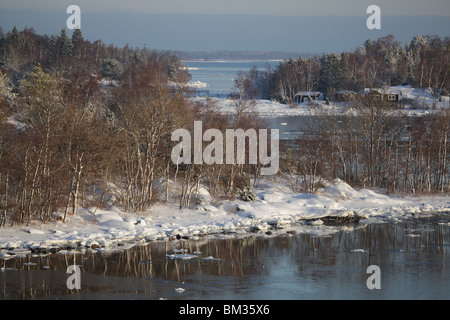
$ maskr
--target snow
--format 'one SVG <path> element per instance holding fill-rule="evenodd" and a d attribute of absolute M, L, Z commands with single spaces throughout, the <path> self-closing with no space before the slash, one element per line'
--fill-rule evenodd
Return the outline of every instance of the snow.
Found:
<path fill-rule="evenodd" d="M 255 99 L 255 104 L 252 109 L 260 116 L 271 117 L 310 115 L 320 112 L 339 112 L 343 113 L 348 112 L 347 107 L 347 103 L 341 102 L 332 102 L 328 105 L 323 100 L 298 104 L 288 105 L 274 101 L 259 99 Z M 401 91 L 402 95 L 402 99 L 405 104 L 404 108 L 399 111 L 402 113 L 409 116 L 425 115 L 439 110 L 450 108 L 450 96 L 441 96 L 441 101 L 432 96 L 430 89 L 421 89 L 408 86 L 393 86 L 386 89 L 395 92 Z M 218 105 L 217 111 L 227 114 L 235 112 L 235 103 L 232 99 L 224 98 L 212 98 Z M 191 100 L 206 102 L 206 97 L 196 97 Z M 411 102 L 415 102 L 415 106 L 411 106 Z"/>
<path fill-rule="evenodd" d="M 311 107 L 307 103 L 303 103 L 299 105 L 291 106 L 274 101 L 268 100 L 258 99 L 254 101 L 255 105 L 250 109 L 257 112 L 261 116 L 273 117 L 282 116 L 288 116 L 307 115 L 311 114 Z M 225 98 L 211 98 L 213 102 L 217 102 L 217 107 L 216 111 L 226 114 L 235 113 L 236 108 L 235 106 L 235 102 L 233 99 Z M 191 100 L 202 102 L 206 102 L 207 98 L 203 97 L 196 97 Z M 325 102 L 322 101 L 321 104 L 325 105 Z"/>
<path fill-rule="evenodd" d="M 113 250 L 124 250 L 138 244 L 144 244 L 150 241 L 183 241 L 188 238 L 193 240 L 212 237 L 219 237 L 223 238 L 249 236 L 271 237 L 276 236 L 291 236 L 296 233 L 307 233 L 313 236 L 327 236 L 339 231 L 339 227 L 324 224 L 321 218 L 332 216 L 361 218 L 359 224 L 389 221 L 397 221 L 416 215 L 427 215 L 441 213 L 450 213 L 450 198 L 444 195 L 414 197 L 388 196 L 369 189 L 356 190 L 341 180 L 330 181 L 315 194 L 293 193 L 279 177 L 266 177 L 254 188 L 258 199 L 252 202 L 237 200 L 209 201 L 203 204 L 181 210 L 177 208 L 175 203 L 169 204 L 160 203 L 145 212 L 133 213 L 123 212 L 117 206 L 108 209 L 80 208 L 76 215 L 67 217 L 66 224 L 60 221 L 44 224 L 35 223 L 29 226 L 14 226 L 0 229 L 0 259 L 7 259 L 12 257 L 29 253 L 32 248 L 52 248 L 63 245 L 67 247 L 57 253 L 70 255 L 71 249 L 83 247 L 98 252 Z M 198 259 L 198 255 L 175 249 L 167 254 L 166 258 L 183 260 Z M 415 233 L 409 232 L 407 237 L 416 237 Z M 206 189 L 202 189 L 202 195 L 206 197 Z"/>
<path fill-rule="evenodd" d="M 171 81 L 168 82 L 169 86 L 174 87 L 185 87 L 193 89 L 196 89 L 205 88 L 209 86 L 207 83 L 200 81 L 190 81 L 186 83 L 182 84 Z"/>

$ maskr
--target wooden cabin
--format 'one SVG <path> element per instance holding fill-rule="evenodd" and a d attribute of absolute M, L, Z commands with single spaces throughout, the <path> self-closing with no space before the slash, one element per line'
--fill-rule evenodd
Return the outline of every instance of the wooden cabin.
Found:
<path fill-rule="evenodd" d="M 392 104 L 396 104 L 400 102 L 402 98 L 402 94 L 401 90 L 395 89 L 375 89 L 369 88 L 371 89 L 365 89 L 365 95 L 373 96 L 374 100 L 383 101 L 387 101 L 387 102 Z"/>
<path fill-rule="evenodd" d="M 323 94 L 319 92 L 305 91 L 299 91 L 301 92 L 297 92 L 294 99 L 295 103 L 298 104 L 305 102 L 312 101 L 317 101 L 321 100 L 322 95 Z"/>

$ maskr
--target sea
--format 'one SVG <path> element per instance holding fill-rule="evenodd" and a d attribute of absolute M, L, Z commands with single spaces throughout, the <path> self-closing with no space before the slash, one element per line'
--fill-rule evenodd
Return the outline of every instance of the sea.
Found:
<path fill-rule="evenodd" d="M 209 305 L 205 300 L 225 300 L 245 304 L 247 300 L 266 305 L 271 314 L 278 314 L 274 300 L 448 300 L 450 296 L 450 214 L 424 216 L 415 215 L 397 222 L 387 220 L 383 223 L 360 223 L 334 227 L 336 232 L 326 236 L 319 236 L 301 233 L 293 234 L 287 226 L 278 236 L 250 233 L 246 236 L 222 235 L 218 234 L 198 240 L 184 239 L 169 241 L 150 242 L 129 248 L 103 252 L 91 249 L 81 251 L 75 249 L 60 253 L 40 255 L 31 254 L 11 256 L 7 259 L 0 259 L 0 300 L 146 300 L 146 305 L 154 306 L 149 300 L 181 300 L 191 304 L 196 300 L 202 300 L 204 305 Z M 80 267 L 80 289 L 68 288 L 69 275 L 67 270 L 72 264 Z M 157 307 L 173 320 L 179 311 L 167 304 Z M 195 252 L 195 258 L 190 259 L 176 258 L 175 252 Z M 299 310 L 298 303 L 287 309 L 291 315 Z M 317 304 L 313 304 L 311 309 L 318 312 Z M 110 308 L 92 308 L 103 311 Z"/>
<path fill-rule="evenodd" d="M 260 71 L 265 71 L 269 67 L 272 71 L 278 66 L 281 61 L 279 60 L 194 60 L 191 61 L 187 60 L 184 63 L 192 77 L 191 82 L 204 84 L 197 90 L 200 95 L 207 95 L 211 97 L 219 97 L 223 98 L 228 97 L 233 90 L 234 80 L 237 75 L 240 71 L 247 72 L 255 67 Z"/>

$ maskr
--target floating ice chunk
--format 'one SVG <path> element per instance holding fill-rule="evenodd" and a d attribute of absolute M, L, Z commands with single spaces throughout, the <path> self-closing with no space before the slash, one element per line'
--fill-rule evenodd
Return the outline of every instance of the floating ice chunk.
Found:
<path fill-rule="evenodd" d="M 1 273 L 2 272 L 7 271 L 16 271 L 19 269 L 11 268 L 0 268 Z"/>
<path fill-rule="evenodd" d="M 170 254 L 165 256 L 165 257 L 169 259 L 180 260 L 188 260 L 193 259 L 198 257 L 196 255 L 188 254 Z"/>
<path fill-rule="evenodd" d="M 351 252 L 355 252 L 364 253 L 369 252 L 367 250 L 361 249 L 355 249 L 351 250 Z"/>
<path fill-rule="evenodd" d="M 409 233 L 411 234 L 407 234 L 406 236 L 411 238 L 420 237 L 420 235 L 419 234 L 415 234 Z"/>
<path fill-rule="evenodd" d="M 181 288 L 175 288 L 174 290 L 179 293 L 181 293 L 185 291 L 185 289 L 180 287 Z"/>
<path fill-rule="evenodd" d="M 186 253 L 187 251 L 187 249 L 173 249 L 172 252 L 175 253 Z"/>
<path fill-rule="evenodd" d="M 199 260 L 210 261 L 220 261 L 223 259 L 217 258 L 212 257 L 214 256 L 207 256 L 209 257 L 202 258 Z"/>

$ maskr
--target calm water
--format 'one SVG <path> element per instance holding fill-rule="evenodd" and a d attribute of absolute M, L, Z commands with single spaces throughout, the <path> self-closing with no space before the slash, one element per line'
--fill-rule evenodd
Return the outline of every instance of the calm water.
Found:
<path fill-rule="evenodd" d="M 184 240 L 167 242 L 158 242 L 136 246 L 131 249 L 109 253 L 90 251 L 85 253 L 61 254 L 52 254 L 42 257 L 28 256 L 0 261 L 0 299 L 178 299 L 195 300 L 199 299 L 284 300 L 311 299 L 450 299 L 450 216 L 442 216 L 425 219 L 413 219 L 395 224 L 388 223 L 360 225 L 355 228 L 340 228 L 332 236 L 316 237 L 305 234 L 289 235 L 285 234 L 274 237 L 252 235 L 242 239 L 206 239 L 199 241 Z M 67 290 L 66 281 L 69 276 L 66 272 L 68 265 L 81 265 L 81 290 Z M 369 265 L 378 265 L 381 271 L 381 290 L 369 290 L 365 284 L 370 275 L 365 272 Z M 190 260 L 179 260 L 168 258 L 165 254 L 172 254 L 174 250 L 184 249 L 198 257 Z M 185 289 L 181 293 L 177 288 Z"/>
<path fill-rule="evenodd" d="M 298 115 L 296 116 L 288 116 L 260 117 L 264 126 L 270 129 L 279 129 L 279 134 L 280 140 L 294 140 L 302 136 L 304 131 L 313 129 L 317 130 L 317 126 L 314 125 L 314 123 L 318 118 L 317 116 L 303 115 Z"/>
<path fill-rule="evenodd" d="M 233 80 L 239 71 L 247 72 L 252 68 L 256 66 L 258 70 L 265 71 L 268 64 L 272 70 L 279 64 L 279 61 L 247 60 L 239 61 L 241 60 L 225 60 L 223 61 L 185 61 L 186 66 L 189 68 L 189 72 L 192 76 L 192 81 L 200 81 L 208 84 L 208 87 L 200 89 L 203 90 L 207 90 L 209 96 L 228 96 L 232 90 L 234 84 Z"/>

